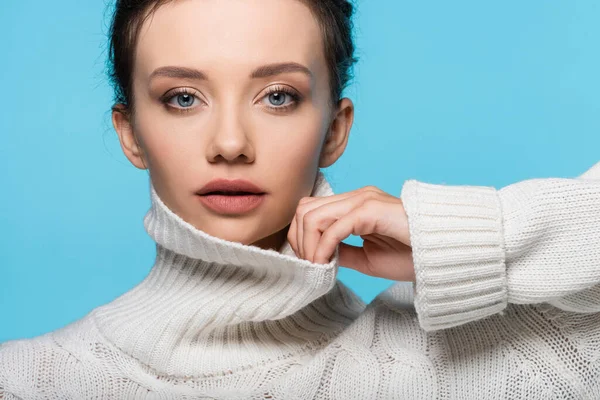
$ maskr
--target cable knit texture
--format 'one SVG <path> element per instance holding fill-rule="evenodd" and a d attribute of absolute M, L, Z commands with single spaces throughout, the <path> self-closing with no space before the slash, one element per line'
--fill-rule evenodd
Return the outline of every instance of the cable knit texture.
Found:
<path fill-rule="evenodd" d="M 151 207 L 144 220 L 145 229 L 156 244 L 156 260 L 148 275 L 132 289 L 67 326 L 31 339 L 11 340 L 0 344 L 0 399 L 303 399 L 441 399 L 600 399 L 600 162 L 577 178 L 526 179 L 498 190 L 492 187 L 439 185 L 411 180 L 405 181 L 400 195 L 407 211 L 417 283 L 395 282 L 367 305 L 337 278 L 339 263 L 338 248 L 328 264 L 317 264 L 298 258 L 287 241 L 277 252 L 215 238 L 189 224 L 165 206 L 150 183 Z M 334 192 L 320 171 L 311 195 L 330 196 Z"/>

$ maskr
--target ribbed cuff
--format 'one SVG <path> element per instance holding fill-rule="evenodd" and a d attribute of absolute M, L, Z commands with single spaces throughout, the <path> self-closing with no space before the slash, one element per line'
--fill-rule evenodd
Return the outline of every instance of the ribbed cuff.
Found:
<path fill-rule="evenodd" d="M 408 179 L 403 185 L 401 196 L 407 215 L 416 277 L 414 303 L 420 325 L 426 332 L 453 327 L 498 313 L 507 306 L 507 287 L 501 203 L 495 187 L 438 185 Z"/>

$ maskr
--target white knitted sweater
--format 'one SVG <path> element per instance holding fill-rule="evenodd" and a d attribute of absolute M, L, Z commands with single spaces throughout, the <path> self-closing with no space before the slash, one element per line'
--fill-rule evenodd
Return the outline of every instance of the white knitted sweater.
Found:
<path fill-rule="evenodd" d="M 34 338 L 6 341 L 0 345 L 0 399 L 342 399 L 439 399 L 600 399 L 600 162 L 577 178 L 546 178 L 521 181 L 498 190 L 492 187 L 435 185 L 408 179 L 400 192 L 407 212 L 417 280 L 415 285 L 398 281 L 367 305 L 337 278 L 339 254 L 337 249 L 330 264 L 316 264 L 297 258 L 287 241 L 278 252 L 215 238 L 191 226 L 167 208 L 150 185 L 152 206 L 144 220 L 146 230 L 156 242 L 157 259 L 148 276 L 129 291 L 67 326 Z M 334 194 L 320 171 L 312 195 L 323 196 Z"/>

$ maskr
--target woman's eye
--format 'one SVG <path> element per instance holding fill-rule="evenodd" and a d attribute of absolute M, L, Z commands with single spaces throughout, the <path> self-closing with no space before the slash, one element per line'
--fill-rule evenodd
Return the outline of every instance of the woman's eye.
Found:
<path fill-rule="evenodd" d="M 192 107 L 194 103 L 199 101 L 198 97 L 186 90 L 182 90 L 173 94 L 167 95 L 161 100 L 169 109 L 173 110 L 180 112 L 186 112 L 194 110 L 197 107 Z"/>
<path fill-rule="evenodd" d="M 284 104 L 285 102 L 285 98 L 288 94 L 281 92 L 274 92 L 269 94 L 268 95 L 268 99 L 270 103 L 276 106 L 280 106 Z"/>
<path fill-rule="evenodd" d="M 279 90 L 274 90 L 269 93 L 267 93 L 264 98 L 268 101 L 267 107 L 274 109 L 287 109 L 295 105 L 299 101 L 299 96 L 294 93 L 289 92 L 285 90 L 277 89 Z M 286 97 L 288 101 L 286 103 Z"/>
<path fill-rule="evenodd" d="M 174 95 L 169 101 L 169 102 L 174 99 L 176 100 L 177 105 L 181 107 L 182 108 L 189 108 L 194 104 L 194 100 L 197 99 L 192 94 L 186 93 L 181 93 Z"/>

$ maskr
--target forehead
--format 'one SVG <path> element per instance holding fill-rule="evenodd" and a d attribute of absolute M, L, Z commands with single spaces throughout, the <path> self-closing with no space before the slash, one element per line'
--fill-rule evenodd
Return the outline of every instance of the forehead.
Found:
<path fill-rule="evenodd" d="M 294 61 L 306 65 L 317 75 L 323 72 L 325 65 L 321 33 L 318 23 L 308 7 L 299 0 L 176 0 L 159 7 L 154 14 L 145 21 L 140 31 L 136 48 L 136 69 L 144 76 L 148 76 L 155 68 L 166 65 L 196 66 L 209 72 L 230 71 L 237 68 L 246 73 L 255 66 L 271 62 Z"/>

